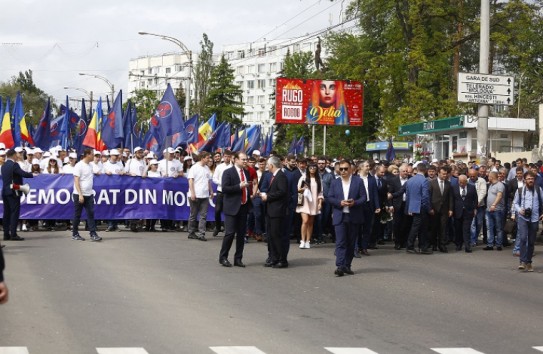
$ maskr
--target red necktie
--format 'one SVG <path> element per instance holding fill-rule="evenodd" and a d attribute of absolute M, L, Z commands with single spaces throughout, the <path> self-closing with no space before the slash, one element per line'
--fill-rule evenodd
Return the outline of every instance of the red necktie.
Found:
<path fill-rule="evenodd" d="M 245 204 L 247 201 L 247 188 L 245 187 L 243 188 L 242 189 L 242 204 Z M 240 168 L 240 176 L 241 182 L 245 182 L 245 175 L 242 168 L 241 170 Z"/>

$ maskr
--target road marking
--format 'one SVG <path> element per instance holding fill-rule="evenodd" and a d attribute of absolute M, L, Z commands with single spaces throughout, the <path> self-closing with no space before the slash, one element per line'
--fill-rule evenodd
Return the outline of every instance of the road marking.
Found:
<path fill-rule="evenodd" d="M 257 348 L 258 347 L 252 346 L 221 346 L 219 347 L 210 347 L 211 350 L 218 354 L 266 354 Z"/>
<path fill-rule="evenodd" d="M 148 352 L 143 348 L 137 348 L 133 347 L 135 348 L 96 348 L 97 352 L 100 354 L 148 354 Z"/>
<path fill-rule="evenodd" d="M 351 348 L 331 347 L 325 347 L 326 350 L 332 353 L 337 354 L 379 354 L 367 348 Z"/>
<path fill-rule="evenodd" d="M 475 350 L 471 348 L 432 348 L 430 349 L 441 354 L 485 354 L 483 353 Z"/>
<path fill-rule="evenodd" d="M 543 346 L 536 346 L 538 347 L 533 347 L 534 350 L 535 348 L 535 350 L 543 352 Z"/>
<path fill-rule="evenodd" d="M 29 354 L 27 347 L 0 347 L 0 354 Z"/>

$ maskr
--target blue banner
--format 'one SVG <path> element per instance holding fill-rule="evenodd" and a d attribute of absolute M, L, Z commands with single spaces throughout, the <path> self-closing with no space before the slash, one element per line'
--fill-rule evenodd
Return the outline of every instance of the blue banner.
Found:
<path fill-rule="evenodd" d="M 101 175 L 94 177 L 95 205 L 95 220 L 147 219 L 188 220 L 190 212 L 189 201 L 187 197 L 188 181 L 185 177 L 175 178 L 146 178 L 114 175 L 110 176 Z M 74 208 L 72 200 L 73 185 L 74 175 L 50 175 L 44 174 L 23 181 L 30 185 L 30 192 L 21 198 L 21 220 L 41 219 L 68 220 L 73 218 Z M 214 221 L 214 202 L 211 201 L 207 216 L 207 221 Z M 0 211 L 3 215 L 3 205 L 0 199 Z"/>

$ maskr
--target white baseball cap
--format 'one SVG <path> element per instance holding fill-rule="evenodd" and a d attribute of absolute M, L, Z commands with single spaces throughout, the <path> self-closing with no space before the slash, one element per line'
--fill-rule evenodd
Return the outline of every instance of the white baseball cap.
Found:
<path fill-rule="evenodd" d="M 101 155 L 101 152 L 100 151 L 94 150 L 93 153 L 93 155 Z"/>
<path fill-rule="evenodd" d="M 119 151 L 117 149 L 113 149 L 110 151 L 110 155 L 112 156 L 116 156 L 120 155 Z"/>
<path fill-rule="evenodd" d="M 184 156 L 184 161 L 190 160 L 194 160 L 193 159 L 191 156 L 186 156 L 185 158 Z"/>
<path fill-rule="evenodd" d="M 144 150 L 140 147 L 136 147 L 135 149 L 134 147 L 134 153 L 138 152 L 139 151 Z"/>
<path fill-rule="evenodd" d="M 34 149 L 34 153 L 42 153 L 44 152 L 40 149 L 42 148 L 37 147 L 35 148 Z"/>
<path fill-rule="evenodd" d="M 0 150 L 0 156 L 5 156 L 6 155 L 6 151 L 4 150 Z"/>
<path fill-rule="evenodd" d="M 0 149 L 5 149 L 5 144 L 4 143 L 0 143 Z"/>
<path fill-rule="evenodd" d="M 155 157 L 153 153 L 152 152 L 148 153 L 145 157 L 145 159 L 154 159 Z"/>
<path fill-rule="evenodd" d="M 21 147 L 17 147 L 13 150 L 15 150 L 15 152 L 19 153 L 23 152 L 23 148 Z"/>
<path fill-rule="evenodd" d="M 102 156 L 109 156 L 110 154 L 108 150 L 104 150 L 103 152 L 102 150 Z"/>
<path fill-rule="evenodd" d="M 67 157 L 69 156 L 65 157 L 63 162 L 64 164 L 68 164 L 70 161 L 69 162 L 69 157 Z"/>
<path fill-rule="evenodd" d="M 149 163 L 151 165 L 158 164 L 158 161 L 156 159 L 152 159 Z"/>
<path fill-rule="evenodd" d="M 34 158 L 32 161 L 32 165 L 40 165 L 40 161 L 38 159 Z"/>
<path fill-rule="evenodd" d="M 254 150 L 252 153 L 252 155 L 255 155 L 260 156 L 261 154 L 259 150 Z"/>
<path fill-rule="evenodd" d="M 52 154 L 48 151 L 46 151 L 43 156 L 44 157 L 50 157 L 51 155 Z"/>
<path fill-rule="evenodd" d="M 169 153 L 174 153 L 175 151 L 173 148 L 169 147 L 163 150 L 163 152 L 164 154 Z"/>
<path fill-rule="evenodd" d="M 77 159 L 77 153 L 73 152 L 71 152 L 68 157 L 71 158 Z"/>

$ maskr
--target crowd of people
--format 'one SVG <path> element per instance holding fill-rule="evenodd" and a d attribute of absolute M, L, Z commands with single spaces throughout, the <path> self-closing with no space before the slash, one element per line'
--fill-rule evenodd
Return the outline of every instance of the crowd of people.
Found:
<path fill-rule="evenodd" d="M 520 258 L 519 269 L 531 272 L 535 240 L 543 209 L 542 189 L 543 183 L 542 163 L 530 164 L 523 158 L 509 164 L 490 158 L 483 164 L 450 160 L 417 162 L 332 159 L 324 156 L 304 158 L 288 155 L 283 158 L 274 153 L 264 158 L 257 149 L 250 154 L 225 150 L 220 152 L 191 154 L 180 148 L 166 148 L 160 161 L 153 153 L 138 147 L 131 151 L 125 148 L 100 151 L 87 150 L 83 157 L 58 147 L 45 152 L 38 148 L 18 148 L 7 151 L 0 146 L 0 166 L 17 164 L 25 177 L 47 174 L 74 174 L 74 219 L 65 222 L 75 240 L 81 240 L 78 230 L 82 208 L 93 214 L 92 190 L 84 180 L 100 174 L 155 178 L 166 177 L 188 179 L 187 195 L 191 211 L 188 220 L 105 220 L 108 232 L 116 230 L 123 224 L 133 230 L 155 231 L 158 223 L 163 231 L 178 230 L 188 231 L 188 239 L 206 241 L 208 232 L 216 237 L 224 231 L 223 243 L 219 255 L 219 263 L 226 267 L 232 266 L 227 256 L 235 238 L 234 266 L 246 267 L 242 261 L 244 245 L 251 239 L 268 244 L 268 257 L 265 262 L 267 267 L 286 268 L 291 240 L 296 240 L 302 250 L 321 243 L 334 242 L 336 247 L 336 276 L 352 274 L 351 259 L 368 256 L 386 242 L 394 242 L 394 249 L 418 254 L 447 253 L 452 249 L 469 253 L 482 242 L 484 251 L 501 250 L 512 245 L 512 254 Z M 17 221 L 5 217 L 17 206 L 4 198 L 4 240 L 24 240 L 16 232 L 41 227 L 52 230 L 58 222 Z M 100 241 L 94 222 L 86 224 L 92 240 Z M 215 203 L 214 222 L 208 222 L 207 213 L 210 200 Z M 516 242 L 510 244 L 508 235 Z"/>

